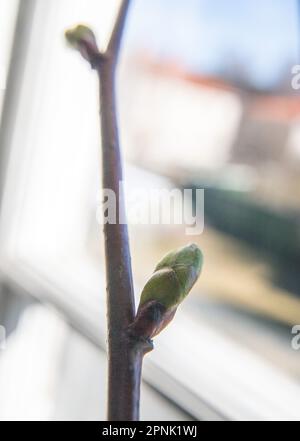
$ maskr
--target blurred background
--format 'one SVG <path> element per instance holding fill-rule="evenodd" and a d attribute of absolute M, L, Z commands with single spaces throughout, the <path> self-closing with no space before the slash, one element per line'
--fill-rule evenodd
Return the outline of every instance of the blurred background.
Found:
<path fill-rule="evenodd" d="M 155 341 L 155 350 L 146 357 L 142 395 L 142 420 L 261 420 L 300 419 L 300 351 L 292 348 L 292 326 L 300 324 L 300 174 L 300 94 L 291 87 L 293 65 L 300 64 L 300 31 L 298 2 L 294 0 L 235 1 L 231 0 L 133 0 L 126 29 L 118 81 L 120 131 L 128 186 L 152 188 L 205 188 L 205 229 L 200 236 L 186 236 L 185 225 L 130 225 L 133 268 L 137 295 L 159 259 L 169 250 L 192 241 L 198 243 L 205 256 L 203 274 L 174 321 Z M 1 211 L 0 226 L 0 325 L 6 328 L 6 348 L 0 351 L 0 420 L 105 420 L 106 368 L 105 341 L 105 291 L 102 229 L 96 221 L 101 177 L 97 79 L 80 57 L 66 46 L 63 36 L 64 29 L 79 22 L 90 24 L 105 49 L 119 0 L 0 0 L 0 156 Z M 189 201 L 195 210 L 196 199 Z"/>

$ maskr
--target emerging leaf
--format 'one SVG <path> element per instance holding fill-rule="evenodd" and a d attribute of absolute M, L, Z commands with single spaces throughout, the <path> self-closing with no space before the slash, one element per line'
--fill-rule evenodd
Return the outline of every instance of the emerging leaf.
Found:
<path fill-rule="evenodd" d="M 168 309 L 179 305 L 187 295 L 197 280 L 201 271 L 203 260 L 202 253 L 196 244 L 191 244 L 169 253 L 157 264 L 154 272 L 146 284 L 141 294 L 140 306 L 141 305 L 151 300 L 156 300 Z"/>
<path fill-rule="evenodd" d="M 191 244 L 169 253 L 159 262 L 150 278 L 147 282 L 142 292 L 139 306 L 135 320 L 129 328 L 130 333 L 137 338 L 150 339 L 161 332 L 169 323 L 173 318 L 179 305 L 187 295 L 197 280 L 201 271 L 203 260 L 202 253 L 196 244 Z"/>

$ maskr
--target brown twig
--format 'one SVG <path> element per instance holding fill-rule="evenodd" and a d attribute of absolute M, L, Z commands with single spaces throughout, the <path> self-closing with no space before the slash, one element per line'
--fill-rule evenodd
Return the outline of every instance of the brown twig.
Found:
<path fill-rule="evenodd" d="M 108 344 L 108 421 L 130 421 L 139 419 L 140 382 L 143 356 L 152 349 L 152 343 L 128 331 L 129 325 L 133 323 L 135 316 L 135 310 L 130 253 L 127 226 L 125 222 L 125 212 L 123 190 L 120 184 L 123 178 L 116 109 L 115 76 L 125 22 L 130 0 L 122 0 L 120 8 L 107 49 L 103 54 L 99 52 L 94 35 L 90 30 L 82 26 L 66 33 L 68 40 L 79 49 L 81 53 L 90 63 L 93 69 L 97 71 L 100 83 L 100 93 L 102 146 L 103 188 L 111 190 L 115 193 L 117 205 L 116 224 L 106 223 L 104 227 L 106 266 L 107 292 Z M 122 223 L 118 223 L 119 215 L 122 215 Z"/>
<path fill-rule="evenodd" d="M 108 419 L 112 421 L 123 420 L 127 421 L 139 419 L 140 384 L 141 378 L 142 359 L 149 346 L 129 338 L 126 331 L 129 326 L 133 321 L 135 316 L 134 293 L 133 289 L 131 263 L 127 226 L 124 222 L 121 226 L 117 221 L 116 225 L 107 223 L 104 227 L 106 258 L 107 286 L 108 330 L 109 375 L 108 380 Z M 101 114 L 102 142 L 103 188 L 112 190 L 116 193 L 117 207 L 117 220 L 120 213 L 124 220 L 125 214 L 124 200 L 122 189 L 119 185 L 123 178 L 122 173 L 122 165 L 117 124 L 115 86 L 115 74 L 126 15 L 130 1 L 123 0 L 104 59 L 99 65 Z"/>

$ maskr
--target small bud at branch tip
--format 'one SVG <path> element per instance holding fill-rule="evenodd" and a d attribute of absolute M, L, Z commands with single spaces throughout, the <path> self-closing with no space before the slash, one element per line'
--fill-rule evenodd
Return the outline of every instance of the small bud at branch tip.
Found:
<path fill-rule="evenodd" d="M 87 26 L 82 24 L 78 25 L 65 31 L 65 37 L 70 46 L 75 49 L 78 50 L 85 59 L 90 62 L 92 68 L 95 68 L 97 64 L 101 59 L 102 55 L 99 50 L 94 32 Z"/>

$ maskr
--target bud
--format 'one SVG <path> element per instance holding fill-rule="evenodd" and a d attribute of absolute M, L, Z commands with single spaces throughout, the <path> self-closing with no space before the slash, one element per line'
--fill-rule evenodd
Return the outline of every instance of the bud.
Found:
<path fill-rule="evenodd" d="M 155 269 L 153 274 L 147 282 L 141 294 L 140 305 L 152 300 L 158 301 L 168 309 L 179 305 L 187 295 L 197 280 L 200 274 L 202 266 L 203 258 L 202 253 L 196 244 L 191 244 L 169 253 L 159 262 Z"/>
<path fill-rule="evenodd" d="M 100 55 L 95 35 L 91 29 L 84 25 L 80 24 L 75 27 L 66 31 L 65 34 L 66 39 L 70 46 L 79 51 L 83 57 L 88 60 L 92 65 Z"/>
<path fill-rule="evenodd" d="M 199 277 L 201 270 L 203 261 L 203 257 L 201 252 L 197 245 L 191 244 L 169 253 L 159 262 L 150 278 L 147 282 L 142 292 L 138 311 L 135 320 L 129 328 L 130 334 L 138 338 L 148 339 L 153 337 L 166 327 L 173 318 L 179 305 L 187 295 Z"/>

